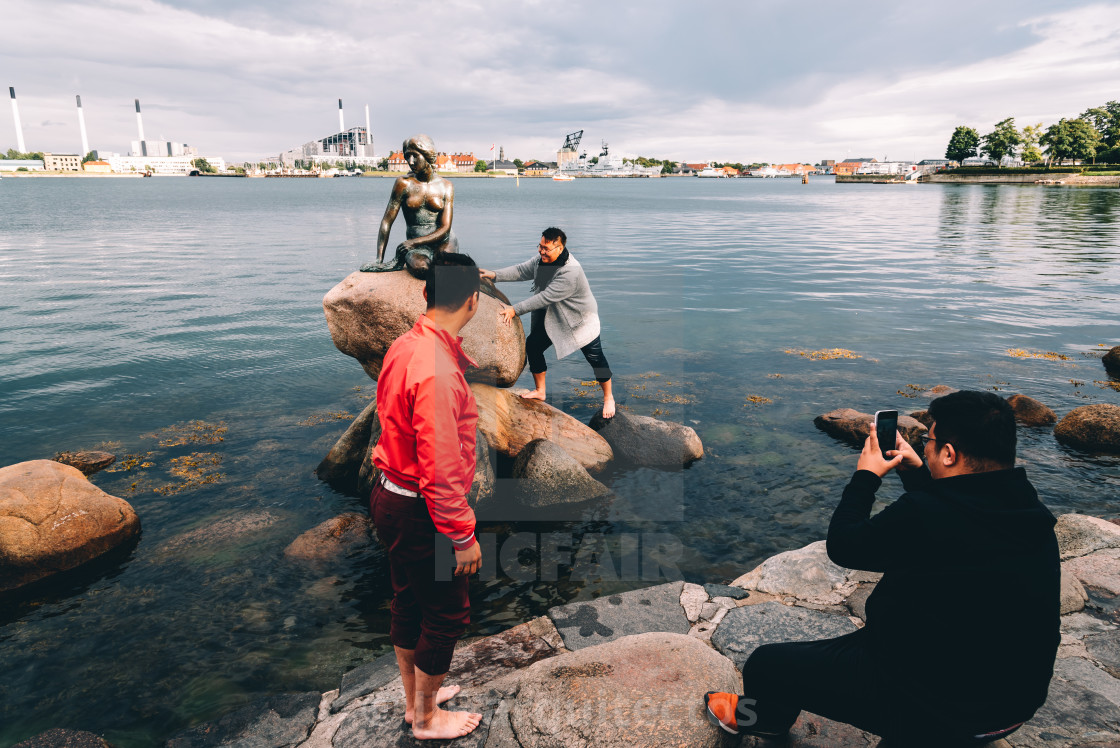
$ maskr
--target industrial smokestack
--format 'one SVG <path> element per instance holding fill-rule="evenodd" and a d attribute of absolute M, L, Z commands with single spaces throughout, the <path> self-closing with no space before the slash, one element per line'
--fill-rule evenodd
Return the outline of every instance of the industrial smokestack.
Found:
<path fill-rule="evenodd" d="M 369 106 L 368 103 L 365 107 L 366 133 L 367 137 L 366 144 L 367 147 L 366 156 L 373 156 L 372 145 L 372 137 L 370 123 Z"/>
<path fill-rule="evenodd" d="M 14 87 L 10 87 L 11 104 L 13 113 L 17 140 L 17 150 L 22 153 L 25 152 L 25 144 L 22 129 Z"/>
<path fill-rule="evenodd" d="M 78 119 L 82 144 L 82 149 L 81 154 L 83 158 L 90 152 L 83 110 L 81 102 L 80 95 L 76 95 Z"/>
<path fill-rule="evenodd" d="M 146 146 L 141 113 L 140 103 L 138 99 L 135 99 L 135 110 L 139 136 L 140 148 L 140 154 L 143 156 L 148 156 Z"/>
<path fill-rule="evenodd" d="M 339 132 L 345 132 L 342 100 L 339 98 Z"/>

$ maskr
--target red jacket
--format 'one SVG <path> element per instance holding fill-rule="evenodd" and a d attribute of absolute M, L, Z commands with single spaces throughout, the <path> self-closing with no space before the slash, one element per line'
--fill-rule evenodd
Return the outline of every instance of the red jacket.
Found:
<path fill-rule="evenodd" d="M 476 428 L 478 413 L 474 398 L 464 376 L 467 366 L 477 366 L 462 350 L 460 338 L 454 338 L 423 314 L 411 330 L 398 338 L 387 351 L 377 383 L 377 411 L 383 432 L 372 455 L 373 464 L 392 482 L 404 488 L 419 492 L 426 502 L 436 530 L 450 538 L 458 550 L 470 547 L 474 542 L 475 517 L 465 498 L 473 483 L 476 464 Z"/>

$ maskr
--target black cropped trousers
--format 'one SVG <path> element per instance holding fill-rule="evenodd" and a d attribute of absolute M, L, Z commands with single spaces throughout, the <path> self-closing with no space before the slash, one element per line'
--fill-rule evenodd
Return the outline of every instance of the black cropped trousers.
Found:
<path fill-rule="evenodd" d="M 547 368 L 543 352 L 553 345 L 544 327 L 545 310 L 541 309 L 531 312 L 531 320 L 530 333 L 526 340 L 526 351 L 530 372 L 535 374 L 545 372 Z M 597 381 L 601 383 L 608 381 L 613 377 L 602 348 L 600 336 L 597 336 L 594 340 L 581 348 L 581 352 L 593 369 Z"/>

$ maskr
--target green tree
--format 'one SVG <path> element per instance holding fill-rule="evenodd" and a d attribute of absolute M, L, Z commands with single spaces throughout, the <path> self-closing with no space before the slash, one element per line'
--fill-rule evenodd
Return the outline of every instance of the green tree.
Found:
<path fill-rule="evenodd" d="M 212 166 L 205 158 L 200 157 L 192 160 L 191 164 L 201 172 L 204 173 L 216 173 L 217 171 L 216 167 Z"/>
<path fill-rule="evenodd" d="M 590 161 L 591 164 L 597 164 L 599 160 L 599 156 L 594 156 Z"/>
<path fill-rule="evenodd" d="M 1091 123 L 1083 119 L 1079 118 L 1070 122 L 1071 158 L 1082 161 L 1095 161 L 1096 154 L 1101 144 L 1101 134 Z"/>
<path fill-rule="evenodd" d="M 1038 147 L 1043 131 L 1043 125 L 1041 122 L 1034 125 L 1027 125 L 1021 130 L 1022 146 L 1021 158 L 1024 162 L 1031 163 L 1041 162 L 1043 159 L 1042 151 Z"/>
<path fill-rule="evenodd" d="M 976 155 L 980 140 L 979 135 L 975 129 L 962 125 L 956 128 L 949 141 L 945 154 L 946 158 L 954 161 L 961 162 L 965 159 Z"/>
<path fill-rule="evenodd" d="M 80 163 L 87 163 L 96 160 L 95 151 L 91 151 L 85 155 Z"/>
<path fill-rule="evenodd" d="M 524 168 L 524 163 L 521 159 L 517 158 L 516 157 L 513 161 L 514 165 L 520 170 Z"/>
<path fill-rule="evenodd" d="M 381 171 L 387 171 L 389 167 L 389 160 L 387 157 L 381 159 L 378 163 L 377 168 Z"/>
<path fill-rule="evenodd" d="M 1022 143 L 1022 138 L 1014 123 L 1014 118 L 1008 118 L 996 124 L 993 131 L 983 136 L 982 141 L 982 151 L 999 166 L 1005 156 L 1014 156 L 1016 149 Z"/>
<path fill-rule="evenodd" d="M 484 173 L 488 171 L 489 167 L 486 161 L 482 160 L 477 160 L 473 171 L 480 173 Z"/>

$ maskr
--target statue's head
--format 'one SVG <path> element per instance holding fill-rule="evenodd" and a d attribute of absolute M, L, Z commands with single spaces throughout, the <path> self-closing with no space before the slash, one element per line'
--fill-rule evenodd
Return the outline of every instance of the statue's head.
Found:
<path fill-rule="evenodd" d="M 409 151 L 413 151 L 421 155 L 429 165 L 434 168 L 437 156 L 435 146 L 433 140 L 425 134 L 419 134 L 404 141 L 402 149 L 406 158 Z"/>

